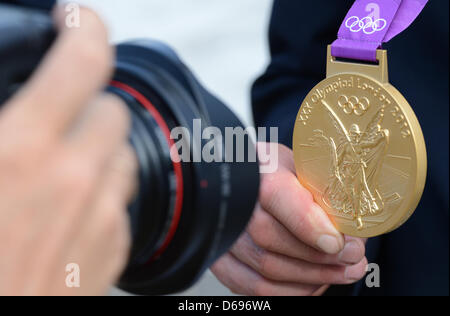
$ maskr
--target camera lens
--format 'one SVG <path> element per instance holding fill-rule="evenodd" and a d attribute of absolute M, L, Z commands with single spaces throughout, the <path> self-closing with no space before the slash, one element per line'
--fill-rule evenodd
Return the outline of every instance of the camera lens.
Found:
<path fill-rule="evenodd" d="M 251 215 L 258 193 L 259 176 L 255 148 L 248 134 L 235 135 L 230 147 L 223 138 L 214 139 L 216 147 L 220 149 L 221 158 L 211 162 L 194 159 L 200 155 L 210 139 L 196 139 L 193 135 L 204 135 L 204 131 L 212 127 L 223 135 L 227 135 L 227 128 L 244 130 L 242 124 L 228 108 L 203 88 L 170 48 L 159 42 L 147 40 L 122 44 L 117 47 L 116 72 L 108 90 L 122 98 L 129 107 L 133 123 L 130 141 L 134 148 L 140 165 L 140 188 L 136 200 L 130 208 L 130 215 L 134 241 L 129 265 L 118 285 L 125 290 L 141 294 L 153 294 L 172 293 L 183 289 L 194 282 L 219 256 L 226 252 L 244 229 Z M 180 138 L 175 140 L 171 132 L 178 127 L 184 128 Z M 180 148 L 189 151 L 188 155 L 180 152 Z M 190 158 L 186 162 L 180 155 Z"/>
<path fill-rule="evenodd" d="M 132 127 L 129 139 L 139 163 L 139 189 L 129 211 L 133 244 L 128 265 L 118 284 L 120 288 L 135 294 L 165 294 L 178 292 L 186 288 L 199 278 L 203 272 L 228 250 L 244 229 L 251 216 L 257 198 L 259 183 L 259 173 L 254 144 L 237 117 L 222 103 L 207 91 L 203 87 L 169 47 L 156 41 L 144 40 L 118 45 L 114 78 L 106 89 L 123 99 L 129 110 L 132 120 Z M 16 92 L 30 75 L 51 45 L 56 35 L 50 17 L 45 12 L 0 4 L 0 105 Z M 205 152 L 213 155 L 214 159 L 202 159 Z M 205 136 L 217 135 L 221 137 L 209 138 Z"/>

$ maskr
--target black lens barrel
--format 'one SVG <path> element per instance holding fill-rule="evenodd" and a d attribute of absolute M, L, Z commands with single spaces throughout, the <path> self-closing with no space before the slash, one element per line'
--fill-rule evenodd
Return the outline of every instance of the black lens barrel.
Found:
<path fill-rule="evenodd" d="M 225 140 L 221 139 L 222 158 L 219 162 L 181 162 L 184 186 L 183 205 L 180 222 L 174 237 L 167 249 L 159 257 L 144 264 L 130 265 L 121 280 L 120 285 L 123 289 L 140 294 L 160 294 L 177 292 L 192 284 L 212 263 L 228 250 L 244 229 L 251 215 L 258 193 L 259 181 L 258 162 L 251 160 L 252 152 L 246 152 L 244 162 L 226 162 Z M 150 100 L 170 128 L 181 126 L 188 129 L 190 138 L 194 134 L 194 119 L 201 123 L 201 132 L 208 127 L 216 127 L 225 136 L 225 128 L 245 128 L 234 114 L 222 103 L 203 88 L 170 48 L 160 42 L 148 40 L 142 40 L 122 44 L 117 47 L 117 62 L 114 80 L 137 89 L 146 99 Z M 191 159 L 200 152 L 208 140 L 203 140 L 196 144 L 194 139 L 189 138 Z M 161 208 L 157 210 L 152 202 L 153 195 L 149 193 L 150 207 L 141 207 L 140 212 L 170 212 L 170 209 Z M 245 149 L 256 150 L 249 135 L 245 135 Z M 159 150 L 161 161 L 170 157 Z M 235 154 L 239 149 L 236 141 L 231 151 Z M 147 251 L 143 258 L 153 257 Z M 171 175 L 166 170 L 163 176 Z M 135 247 L 135 253 L 140 252 Z"/>

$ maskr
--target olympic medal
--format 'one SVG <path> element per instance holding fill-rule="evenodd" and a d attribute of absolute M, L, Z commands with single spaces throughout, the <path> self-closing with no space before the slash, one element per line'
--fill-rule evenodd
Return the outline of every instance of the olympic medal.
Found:
<path fill-rule="evenodd" d="M 412 215 L 420 200 L 425 185 L 427 162 L 425 143 L 419 123 L 412 109 L 404 97 L 388 82 L 387 59 L 387 52 L 380 49 L 377 53 L 378 65 L 337 61 L 328 49 L 327 78 L 318 84 L 307 96 L 303 102 L 297 117 L 293 137 L 293 146 L 297 175 L 300 181 L 313 195 L 316 201 L 328 214 L 339 231 L 347 235 L 359 237 L 371 237 L 387 233 L 399 227 Z"/>

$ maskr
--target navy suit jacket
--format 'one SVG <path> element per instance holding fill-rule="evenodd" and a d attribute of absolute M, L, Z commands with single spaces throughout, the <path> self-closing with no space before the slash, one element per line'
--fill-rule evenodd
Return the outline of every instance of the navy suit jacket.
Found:
<path fill-rule="evenodd" d="M 449 149 L 448 145 L 449 129 L 449 1 L 434 0 L 430 2 L 412 26 L 384 47 L 388 49 L 390 81 L 409 100 L 422 126 L 427 146 L 429 166 L 426 188 L 420 204 L 412 218 L 401 228 L 391 233 L 368 241 L 367 254 L 369 261 L 380 265 L 381 288 L 367 288 L 363 281 L 354 286 L 333 286 L 327 294 L 370 295 L 449 295 Z M 256 81 L 252 90 L 253 110 L 257 126 L 278 126 L 280 134 L 280 142 L 290 147 L 294 123 L 300 104 L 310 90 L 326 76 L 326 47 L 336 39 L 338 28 L 354 0 L 325 0 L 311 1 L 289 0 L 275 0 L 270 27 L 270 39 L 271 61 L 265 74 Z"/>
<path fill-rule="evenodd" d="M 19 5 L 41 9 L 47 10 L 51 10 L 55 4 L 57 0 L 0 0 L 0 3 L 5 3 Z"/>

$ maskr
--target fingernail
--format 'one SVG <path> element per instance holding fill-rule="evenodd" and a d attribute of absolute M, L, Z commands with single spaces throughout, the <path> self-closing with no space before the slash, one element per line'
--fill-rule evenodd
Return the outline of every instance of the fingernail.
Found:
<path fill-rule="evenodd" d="M 355 241 L 349 241 L 351 242 L 347 242 L 344 248 L 339 254 L 338 258 L 342 263 L 349 264 L 355 264 L 361 261 L 363 256 L 360 245 Z"/>
<path fill-rule="evenodd" d="M 323 235 L 321 236 L 320 236 L 317 242 L 317 245 L 319 249 L 328 254 L 337 254 L 341 249 L 338 239 L 336 237 L 329 235 Z"/>
<path fill-rule="evenodd" d="M 345 271 L 345 278 L 350 281 L 355 282 L 353 281 L 358 281 L 362 278 L 363 278 L 365 274 L 366 260 L 364 260 L 364 263 L 359 264 L 352 266 L 347 267 Z"/>

